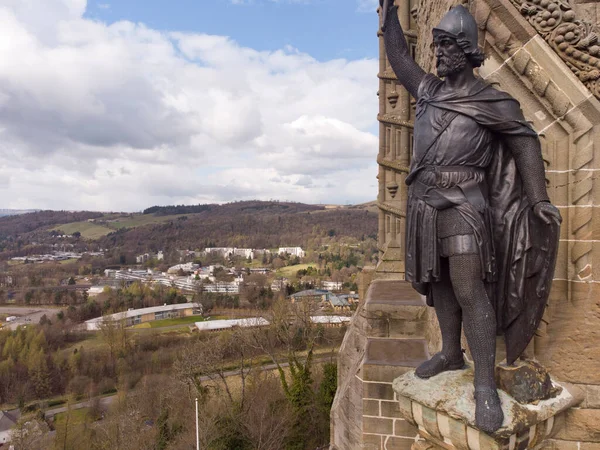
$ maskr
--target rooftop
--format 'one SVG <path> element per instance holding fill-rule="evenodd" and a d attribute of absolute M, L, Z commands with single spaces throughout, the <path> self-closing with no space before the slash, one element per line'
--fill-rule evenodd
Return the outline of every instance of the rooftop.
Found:
<path fill-rule="evenodd" d="M 203 331 L 212 330 L 216 330 L 228 328 L 239 327 L 246 327 L 265 326 L 270 324 L 267 320 L 263 318 L 258 317 L 256 318 L 232 319 L 224 320 L 216 320 L 201 322 L 196 322 L 195 325 L 199 331 Z"/>
<path fill-rule="evenodd" d="M 21 414 L 19 409 L 8 411 L 0 411 L 0 432 L 7 431 L 14 427 L 19 418 Z"/>
<path fill-rule="evenodd" d="M 331 292 L 326 290 L 318 289 L 311 289 L 307 290 L 301 291 L 291 295 L 290 297 L 297 298 L 297 297 L 312 296 L 321 296 L 331 294 Z"/>
<path fill-rule="evenodd" d="M 105 319 L 111 320 L 121 320 L 140 315 L 147 314 L 169 311 L 185 309 L 197 307 L 199 305 L 196 303 L 184 303 L 180 304 L 174 304 L 130 310 L 123 312 L 113 314 L 92 319 L 86 321 L 86 323 L 96 323 L 101 322 Z"/>

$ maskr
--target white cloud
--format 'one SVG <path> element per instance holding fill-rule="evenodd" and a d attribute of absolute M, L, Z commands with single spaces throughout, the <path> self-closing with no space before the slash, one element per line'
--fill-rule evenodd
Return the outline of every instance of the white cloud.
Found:
<path fill-rule="evenodd" d="M 226 37 L 200 34 L 164 33 L 125 21 L 111 25 L 84 19 L 85 0 L 5 0 L 0 7 L 0 28 L 4 33 L 0 45 L 0 192 L 3 207 L 22 208 L 26 207 L 110 210 L 138 210 L 154 204 L 193 203 L 259 198 L 276 198 L 309 202 L 361 202 L 375 198 L 377 138 L 367 131 L 375 128 L 377 109 L 376 84 L 377 61 L 371 60 L 320 62 L 290 47 L 266 53 L 243 47 Z"/>

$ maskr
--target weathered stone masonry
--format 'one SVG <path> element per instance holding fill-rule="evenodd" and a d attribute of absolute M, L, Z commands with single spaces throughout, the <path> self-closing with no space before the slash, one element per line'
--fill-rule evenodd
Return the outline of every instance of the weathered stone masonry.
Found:
<path fill-rule="evenodd" d="M 418 62 L 427 70 L 433 70 L 434 55 L 430 46 L 431 27 L 438 22 L 449 7 L 459 3 L 467 4 L 480 26 L 480 44 L 490 57 L 479 72 L 483 78 L 519 99 L 526 117 L 541 136 L 550 196 L 563 215 L 559 256 L 549 306 L 532 347 L 538 360 L 544 364 L 558 381 L 569 383 L 582 393 L 584 400 L 578 407 L 570 410 L 555 424 L 550 449 L 600 449 L 600 262 L 600 144 L 600 88 L 600 51 L 597 24 L 600 11 L 600 2 L 555 0 L 420 0 L 395 0 L 399 7 L 399 18 Z M 375 272 L 365 271 L 363 289 L 374 279 L 356 315 L 343 344 L 339 362 L 339 387 L 332 411 L 332 442 L 337 449 L 410 449 L 416 441 L 417 430 L 398 417 L 398 407 L 391 385 L 394 378 L 414 367 L 440 347 L 434 315 L 403 282 L 404 213 L 406 205 L 405 179 L 410 162 L 414 103 L 404 89 L 398 85 L 386 59 L 383 41 L 380 35 L 379 102 L 380 106 L 379 193 L 379 245 L 381 261 Z"/>

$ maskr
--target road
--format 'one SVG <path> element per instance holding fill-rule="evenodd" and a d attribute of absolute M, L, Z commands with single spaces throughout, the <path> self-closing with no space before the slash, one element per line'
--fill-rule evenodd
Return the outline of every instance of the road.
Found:
<path fill-rule="evenodd" d="M 18 316 L 15 321 L 2 324 L 12 330 L 16 329 L 19 325 L 37 324 L 44 314 L 50 319 L 52 320 L 60 310 L 60 309 L 26 307 L 6 306 L 2 306 L 0 309 L 0 314 L 11 316 Z"/>
<path fill-rule="evenodd" d="M 99 401 L 99 407 L 103 410 L 107 410 L 110 406 L 117 398 L 117 394 L 109 396 L 100 398 Z M 50 409 L 45 412 L 45 419 L 51 418 L 58 414 L 66 412 L 68 408 L 67 406 Z M 86 401 L 71 405 L 71 410 L 86 408 L 92 406 L 92 401 Z"/>
<path fill-rule="evenodd" d="M 107 410 L 115 400 L 118 394 L 113 395 L 100 398 L 100 409 Z M 44 414 L 46 419 L 52 418 L 57 414 L 63 413 L 67 411 L 67 406 L 63 406 L 46 410 Z M 90 407 L 93 401 L 86 401 L 71 405 L 71 410 L 73 410 Z M 272 363 L 261 366 L 261 371 L 268 371 L 275 370 L 278 366 Z M 237 376 L 240 375 L 240 369 L 224 372 L 225 377 Z M 318 363 L 330 360 L 330 357 L 321 357 L 313 360 L 313 363 Z M 201 377 L 201 381 L 208 381 L 212 378 L 208 376 Z M 281 363 L 280 367 L 288 367 L 290 363 Z M 246 370 L 249 372 L 250 368 Z"/>

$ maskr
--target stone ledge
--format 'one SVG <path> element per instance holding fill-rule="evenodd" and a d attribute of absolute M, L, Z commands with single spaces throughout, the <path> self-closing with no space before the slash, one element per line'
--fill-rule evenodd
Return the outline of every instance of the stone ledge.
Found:
<path fill-rule="evenodd" d="M 408 282 L 401 280 L 395 280 L 377 279 L 372 282 L 367 295 L 367 303 L 402 305 L 425 306 L 422 296 L 415 291 Z"/>
<path fill-rule="evenodd" d="M 363 364 L 374 365 L 409 367 L 417 367 L 420 363 L 429 358 L 427 343 L 424 339 L 408 339 L 370 338 L 367 343 Z"/>

